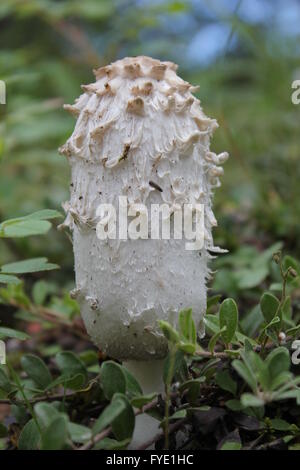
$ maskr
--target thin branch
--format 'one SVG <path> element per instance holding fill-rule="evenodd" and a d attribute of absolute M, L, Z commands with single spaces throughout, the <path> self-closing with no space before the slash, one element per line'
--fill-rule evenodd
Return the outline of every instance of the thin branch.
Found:
<path fill-rule="evenodd" d="M 226 359 L 232 357 L 232 356 L 225 352 L 214 352 L 212 353 L 208 351 L 196 351 L 195 354 L 197 356 L 205 358 L 219 358 Z"/>
<path fill-rule="evenodd" d="M 43 401 L 47 401 L 49 402 L 58 400 L 62 400 L 65 398 L 69 398 L 77 395 L 80 391 L 77 392 L 59 393 L 51 395 L 45 395 L 38 397 L 38 396 L 31 399 L 27 399 L 28 403 L 30 404 L 34 404 Z M 18 400 L 12 399 L 6 398 L 8 399 L 0 399 L 0 405 L 10 405 L 14 404 L 19 405 L 23 405 L 27 403 L 23 400 Z"/>
<path fill-rule="evenodd" d="M 170 346 L 169 364 L 169 368 L 168 375 L 166 383 L 166 387 L 165 408 L 165 425 L 164 429 L 165 441 L 165 447 L 167 451 L 169 447 L 169 412 L 171 397 L 171 391 L 172 381 L 174 376 L 174 372 L 176 356 L 176 351 L 177 353 L 176 346 L 171 348 Z"/>
<path fill-rule="evenodd" d="M 77 450 L 90 450 L 96 444 L 102 440 L 110 435 L 112 431 L 112 427 L 110 426 L 104 430 L 100 433 L 96 435 L 89 441 L 84 445 L 78 448 Z"/>
<path fill-rule="evenodd" d="M 65 390 L 62 392 L 54 394 L 47 394 L 40 396 L 35 397 L 31 399 L 27 399 L 29 404 L 34 404 L 41 401 L 50 401 L 48 402 L 59 400 L 64 400 L 67 398 L 71 398 L 77 396 L 78 394 L 87 392 L 91 390 L 91 389 L 97 382 L 100 377 L 100 373 L 93 378 L 93 379 L 89 381 L 88 385 L 84 389 L 80 389 L 74 392 L 66 392 Z M 7 398 L 8 399 L 0 399 L 0 404 L 22 404 L 20 405 L 26 404 L 24 401 Z"/>
<path fill-rule="evenodd" d="M 223 351 L 221 352 L 214 352 L 212 353 L 208 351 L 196 351 L 195 354 L 196 356 L 206 358 L 213 358 L 228 359 L 232 359 L 234 355 Z M 267 344 L 266 344 L 264 348 L 266 350 L 270 350 L 278 346 L 276 343 L 271 342 Z M 253 348 L 254 352 L 259 352 L 263 349 L 261 345 L 258 345 Z M 287 343 L 293 339 L 293 336 L 289 336 L 285 339 L 285 343 Z"/>

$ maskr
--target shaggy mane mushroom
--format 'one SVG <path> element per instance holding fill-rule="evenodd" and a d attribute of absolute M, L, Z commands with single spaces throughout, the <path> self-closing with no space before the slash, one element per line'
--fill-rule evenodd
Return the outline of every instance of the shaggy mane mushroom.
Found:
<path fill-rule="evenodd" d="M 220 186 L 219 177 L 224 173 L 220 165 L 228 158 L 226 153 L 216 154 L 210 151 L 210 140 L 218 122 L 205 116 L 197 98 L 192 93 L 197 89 L 176 75 L 177 66 L 170 62 L 163 62 L 147 57 L 134 57 L 121 60 L 95 71 L 96 83 L 82 86 L 83 94 L 71 105 L 64 108 L 77 118 L 74 132 L 60 150 L 69 160 L 72 172 L 71 196 L 69 202 L 64 204 L 67 215 L 65 224 L 73 230 L 76 282 L 76 289 L 73 294 L 77 297 L 88 333 L 96 344 L 111 357 L 125 362 L 126 366 L 135 373 L 146 393 L 163 391 L 161 375 L 162 359 L 167 355 L 167 343 L 158 327 L 157 320 L 162 319 L 176 325 L 179 310 L 192 306 L 194 319 L 201 335 L 203 331 L 202 320 L 206 307 L 206 281 L 209 276 L 208 264 L 211 252 L 220 251 L 214 247 L 211 230 L 217 224 L 210 205 L 214 188 Z M 173 239 L 101 240 L 96 236 L 97 208 L 102 203 L 109 203 L 117 207 L 119 196 L 126 196 L 129 204 L 144 204 L 150 210 L 152 204 L 169 204 L 172 213 L 185 204 L 204 204 L 204 247 L 199 251 L 186 251 L 185 240 Z M 157 426 L 150 417 L 144 416 L 141 426 L 135 433 L 135 443 L 153 433 Z"/>

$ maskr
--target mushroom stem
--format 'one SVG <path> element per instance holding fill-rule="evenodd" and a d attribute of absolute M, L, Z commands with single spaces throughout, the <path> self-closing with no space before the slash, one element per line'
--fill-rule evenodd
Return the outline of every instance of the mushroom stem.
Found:
<path fill-rule="evenodd" d="M 141 386 L 144 394 L 158 393 L 164 393 L 165 388 L 163 378 L 163 370 L 164 360 L 157 360 L 153 361 L 125 361 L 123 364 L 135 377 Z M 159 432 L 159 421 L 152 417 L 144 413 L 136 416 L 135 429 L 129 449 L 134 450 L 138 447 L 152 438 Z"/>

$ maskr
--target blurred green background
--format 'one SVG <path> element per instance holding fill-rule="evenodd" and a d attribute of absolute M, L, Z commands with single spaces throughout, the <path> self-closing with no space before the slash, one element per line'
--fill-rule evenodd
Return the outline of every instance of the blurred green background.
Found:
<path fill-rule="evenodd" d="M 221 189 L 216 191 L 215 212 L 220 226 L 215 231 L 215 243 L 230 250 L 231 258 L 221 258 L 219 265 L 224 267 L 221 275 L 217 276 L 215 288 L 225 294 L 235 294 L 240 288 L 231 276 L 233 271 L 258 263 L 260 271 L 244 280 L 244 287 L 256 287 L 263 279 L 260 263 L 261 253 L 280 240 L 286 251 L 299 258 L 300 254 L 300 157 L 299 128 L 300 106 L 293 105 L 291 99 L 293 79 L 300 79 L 300 3 L 296 0 L 189 0 L 184 1 L 148 0 L 0 0 L 0 79 L 7 83 L 7 105 L 0 105 L 0 221 L 45 208 L 60 209 L 61 202 L 68 199 L 69 169 L 67 162 L 56 150 L 69 137 L 74 125 L 73 119 L 62 110 L 62 103 L 71 103 L 81 93 L 80 84 L 94 81 L 92 69 L 128 55 L 150 55 L 163 60 L 173 60 L 179 64 L 179 75 L 201 88 L 197 94 L 206 114 L 217 119 L 220 125 L 211 146 L 216 153 L 227 150 L 232 158 L 226 163 Z M 47 256 L 63 268 L 52 275 L 66 285 L 73 280 L 73 259 L 71 243 L 64 234 L 53 230 L 45 237 L 35 237 L 14 241 L 1 241 L 0 263 L 36 256 Z"/>

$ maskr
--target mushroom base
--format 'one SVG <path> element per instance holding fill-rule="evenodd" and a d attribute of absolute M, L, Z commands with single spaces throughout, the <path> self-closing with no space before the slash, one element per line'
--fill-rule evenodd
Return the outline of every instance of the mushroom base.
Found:
<path fill-rule="evenodd" d="M 164 360 L 157 360 L 153 361 L 127 361 L 122 364 L 133 374 L 140 384 L 144 394 L 158 393 L 164 393 L 163 370 Z M 135 450 L 155 437 L 156 434 L 160 432 L 159 426 L 160 422 L 154 418 L 146 414 L 141 414 L 136 417 L 135 428 L 131 443 L 128 449 Z M 153 449 L 155 445 L 150 445 L 147 449 Z"/>

